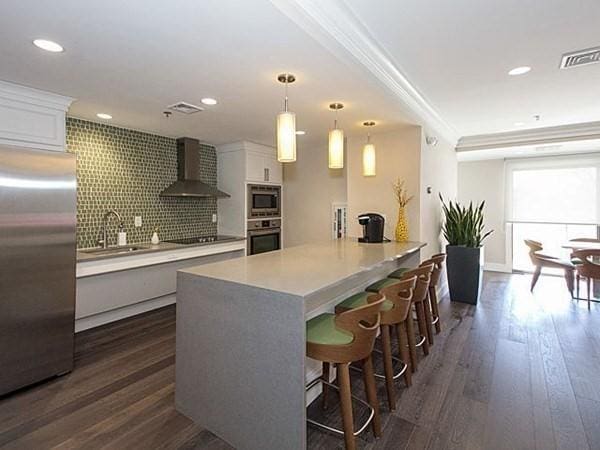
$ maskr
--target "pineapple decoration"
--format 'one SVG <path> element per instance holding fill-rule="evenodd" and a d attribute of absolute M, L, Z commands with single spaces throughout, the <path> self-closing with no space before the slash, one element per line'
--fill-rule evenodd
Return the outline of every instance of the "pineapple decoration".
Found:
<path fill-rule="evenodd" d="M 395 240 L 399 242 L 404 242 L 408 241 L 408 227 L 406 213 L 406 206 L 414 196 L 408 196 L 405 186 L 405 181 L 398 178 L 396 182 L 393 185 L 393 191 L 399 206 L 398 219 L 395 231 Z"/>

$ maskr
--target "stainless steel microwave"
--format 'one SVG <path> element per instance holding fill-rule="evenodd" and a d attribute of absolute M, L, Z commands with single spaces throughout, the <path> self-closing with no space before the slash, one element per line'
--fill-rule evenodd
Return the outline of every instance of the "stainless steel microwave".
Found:
<path fill-rule="evenodd" d="M 247 186 L 248 194 L 248 219 L 253 219 L 269 217 L 281 217 L 281 186 L 263 185 L 257 185 L 253 184 Z"/>

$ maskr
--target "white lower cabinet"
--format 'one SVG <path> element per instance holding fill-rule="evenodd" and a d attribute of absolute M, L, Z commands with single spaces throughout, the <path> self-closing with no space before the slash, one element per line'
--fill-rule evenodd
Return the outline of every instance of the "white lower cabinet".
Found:
<path fill-rule="evenodd" d="M 177 280 L 177 270 L 239 257 L 244 255 L 244 250 L 236 250 L 228 252 L 134 268 L 80 277 L 77 280 L 76 307 L 76 331 L 80 331 L 174 303 L 175 299 Z"/>

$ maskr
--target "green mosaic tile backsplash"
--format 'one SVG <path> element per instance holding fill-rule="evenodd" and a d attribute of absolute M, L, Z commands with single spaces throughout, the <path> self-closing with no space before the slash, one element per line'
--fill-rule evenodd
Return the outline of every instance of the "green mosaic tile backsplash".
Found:
<path fill-rule="evenodd" d="M 212 223 L 212 214 L 217 212 L 217 201 L 212 198 L 160 198 L 159 193 L 177 179 L 177 152 L 175 139 L 68 117 L 66 122 L 67 138 L 67 150 L 77 155 L 78 200 L 77 217 L 77 248 L 95 247 L 100 234 L 103 214 L 110 209 L 116 210 L 124 220 L 128 243 L 149 242 L 155 225 L 159 226 L 159 236 L 161 240 L 217 234 L 216 223 Z M 217 186 L 217 161 L 215 147 L 200 144 L 202 181 Z M 110 246 L 116 244 L 117 220 L 111 216 L 108 229 Z M 142 216 L 142 227 L 134 227 L 134 216 Z"/>

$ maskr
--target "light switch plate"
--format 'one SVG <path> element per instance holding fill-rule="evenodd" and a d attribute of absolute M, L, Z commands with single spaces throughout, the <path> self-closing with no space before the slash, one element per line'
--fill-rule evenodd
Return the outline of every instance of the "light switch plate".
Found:
<path fill-rule="evenodd" d="M 141 227 L 142 225 L 142 216 L 135 216 L 134 219 L 134 226 L 137 227 Z"/>
<path fill-rule="evenodd" d="M 212 222 L 215 223 L 217 222 L 217 214 L 212 214 Z"/>

